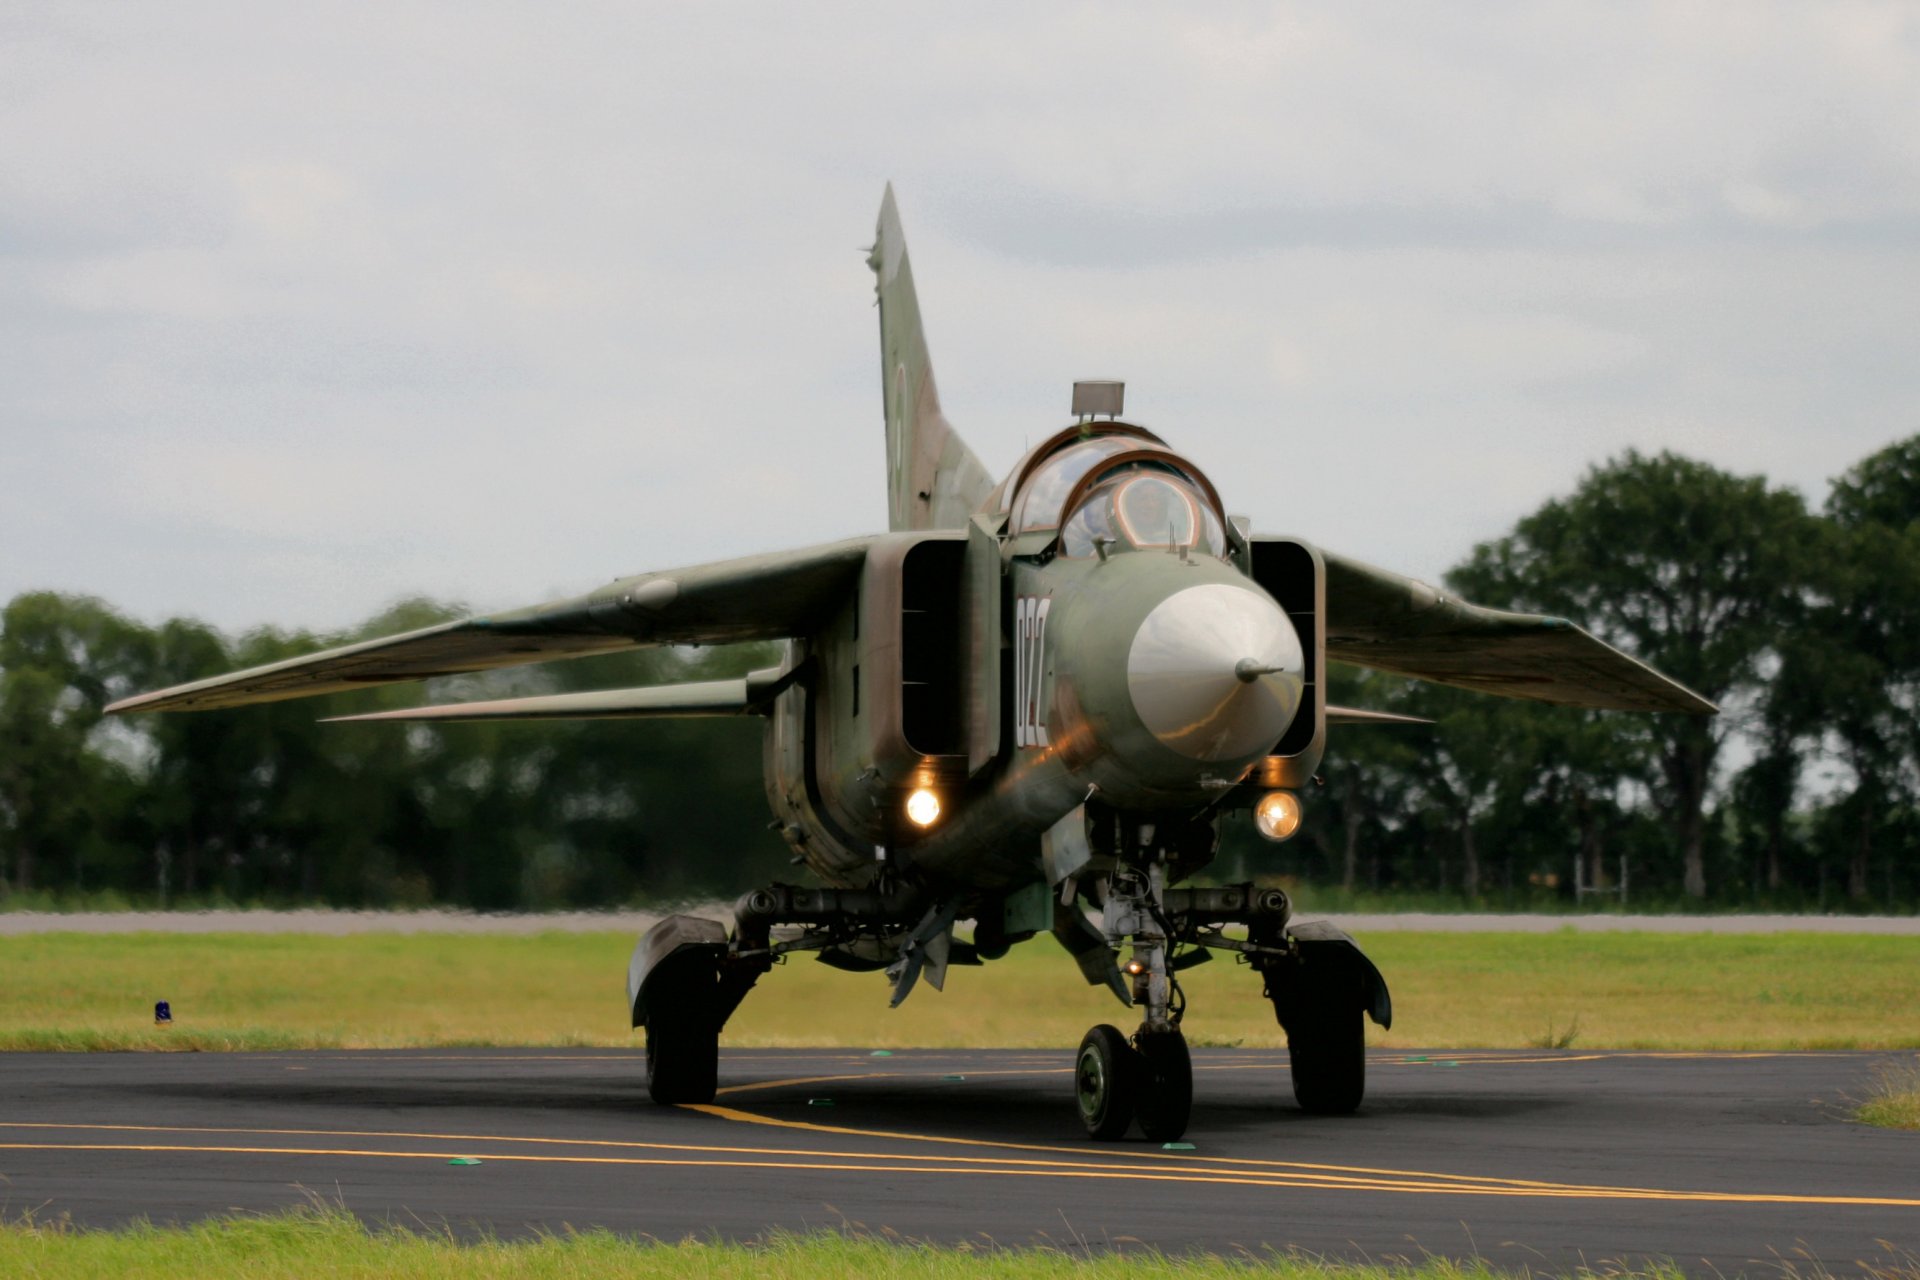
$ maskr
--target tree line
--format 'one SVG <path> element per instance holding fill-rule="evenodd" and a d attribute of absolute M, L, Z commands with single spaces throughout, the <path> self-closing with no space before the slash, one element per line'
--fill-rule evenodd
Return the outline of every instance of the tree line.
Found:
<path fill-rule="evenodd" d="M 444 621 L 466 612 L 449 604 L 408 600 L 346 634 L 261 630 L 233 639 L 190 619 L 144 627 L 91 598 L 39 592 L 17 596 L 0 616 L 0 903 L 116 900 L 160 906 L 230 902 L 392 907 L 449 904 L 496 910 L 615 905 L 725 895 L 792 871 L 761 800 L 759 720 L 470 724 L 445 727 L 321 723 L 327 717 L 429 701 L 415 685 L 220 711 L 105 718 L 102 708 L 118 697 Z M 770 659 L 763 652 L 660 650 L 611 655 L 433 683 L 432 700 L 461 700 L 731 676 Z"/>
<path fill-rule="evenodd" d="M 1445 577 L 1449 590 L 1483 605 L 1567 616 L 1721 705 L 1718 718 L 1596 713 L 1492 698 L 1335 666 L 1328 700 L 1429 717 L 1432 727 L 1335 727 L 1305 836 L 1276 851 L 1231 822 L 1217 875 L 1282 875 L 1340 889 L 1518 905 L 1592 888 L 1654 901 L 1831 909 L 1910 909 L 1920 898 L 1920 436 L 1882 449 L 1844 472 L 1818 511 L 1794 491 L 1669 453 L 1616 457 L 1473 553 Z M 726 896 L 793 872 L 761 802 L 759 720 L 417 725 L 322 725 L 324 717 L 423 700 L 410 686 L 222 712 L 105 718 L 114 698 L 457 617 L 455 606 L 414 599 L 340 635 L 262 629 L 234 638 L 187 618 L 148 627 L 89 597 L 35 591 L 15 597 L 0 616 L 0 904 L 112 898 L 161 905 L 212 901 L 541 908 Z M 434 701 L 723 677 L 770 661 L 765 649 L 619 654 L 437 683 Z"/>
<path fill-rule="evenodd" d="M 1345 888 L 1415 889 L 1512 904 L 1581 888 L 1619 893 L 1623 878 L 1638 900 L 1815 909 L 1911 909 L 1920 898 L 1920 436 L 1881 449 L 1843 473 L 1818 511 L 1794 491 L 1673 454 L 1628 454 L 1589 470 L 1572 494 L 1549 501 L 1448 573 L 1448 588 L 1486 606 L 1566 616 L 1720 705 L 1719 717 L 1601 713 L 1504 700 L 1342 668 L 1330 673 L 1329 700 L 1428 717 L 1432 728 L 1335 727 L 1308 845 L 1294 857 L 1305 877 Z M 1241 865 L 1258 865 L 1258 853 L 1236 842 Z"/>

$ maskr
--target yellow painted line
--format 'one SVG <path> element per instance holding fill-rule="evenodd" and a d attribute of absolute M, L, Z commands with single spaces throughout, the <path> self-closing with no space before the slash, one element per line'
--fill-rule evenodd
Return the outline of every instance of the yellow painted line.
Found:
<path fill-rule="evenodd" d="M 1468 1193 L 1482 1188 L 1414 1177 L 1390 1179 L 1339 1177 L 1280 1170 L 1226 1170 L 1177 1165 L 1160 1166 L 1148 1171 L 1087 1157 L 1076 1161 L 1018 1159 L 1003 1157 L 930 1155 L 909 1156 L 899 1153 L 841 1152 L 771 1148 L 676 1146 L 660 1144 L 582 1143 L 586 1145 L 624 1146 L 685 1152 L 708 1156 L 747 1156 L 788 1157 L 776 1160 L 685 1159 L 492 1155 L 491 1159 L 559 1162 L 660 1163 L 694 1167 L 704 1165 L 755 1167 L 815 1167 L 795 1160 L 915 1161 L 921 1172 L 1020 1172 L 1067 1175 L 1096 1174 L 1115 1177 L 1169 1180 L 1213 1180 L 1228 1172 L 1240 1174 L 1230 1181 L 1246 1185 L 1307 1186 L 1326 1189 L 1418 1190 L 1437 1186 Z M 448 1152 L 259 1147 L 190 1144 L 0 1143 L 0 1149 L 173 1151 L 178 1152 L 273 1152 L 437 1158 Z M 844 1171 L 870 1170 L 892 1166 L 834 1165 Z M 461 1148 L 470 1154 L 480 1149 L 469 1142 Z M 565 1140 L 528 1139 L 560 1143 Z M 338 1134 L 333 1136 L 383 1136 Z"/>
<path fill-rule="evenodd" d="M 1366 1190 L 1469 1194 L 1488 1193 L 1488 1188 L 1416 1183 L 1361 1183 L 1348 1179 L 1334 1180 L 1305 1176 L 1172 1168 L 1154 1170 L 1038 1161 L 999 1161 L 980 1163 L 935 1163 L 940 1157 L 877 1157 L 906 1163 L 884 1164 L 829 1163 L 854 1157 L 834 1153 L 802 1152 L 803 1160 L 684 1159 L 661 1157 L 581 1156 L 487 1152 L 473 1147 L 435 1151 L 394 1151 L 374 1149 L 126 1143 L 0 1143 L 0 1150 L 89 1151 L 137 1153 L 279 1155 L 320 1157 L 437 1160 L 465 1157 L 504 1163 L 787 1169 L 864 1173 L 970 1174 L 1219 1184 L 1295 1189 Z"/>
<path fill-rule="evenodd" d="M 1023 1149 L 1060 1153 L 1076 1160 L 1032 1160 L 1007 1157 L 954 1155 L 905 1155 L 895 1152 L 824 1151 L 814 1148 L 794 1149 L 684 1143 L 654 1143 L 625 1140 L 581 1139 L 466 1134 L 230 1127 L 112 1125 L 44 1122 L 0 1122 L 0 1128 L 14 1129 L 155 1134 L 253 1134 L 277 1137 L 369 1138 L 399 1141 L 431 1141 L 469 1144 L 502 1143 L 675 1152 L 708 1155 L 744 1155 L 879 1160 L 916 1159 L 929 1162 L 1105 1169 L 1122 1169 L 1110 1157 L 1147 1154 L 1120 1150 L 1096 1151 L 1077 1148 L 1037 1146 Z M 1305 1166 L 1249 1161 L 1250 1173 L 1272 1177 L 1292 1177 Z M 874 1131 L 795 1126 L 883 1139 L 896 1136 Z M 181 1144 L 168 1149 L 189 1150 L 220 1150 L 224 1148 Z M 1184 1166 L 1169 1163 L 1166 1167 L 1181 1170 Z M 1212 1172 L 1204 1169 L 1184 1169 L 1189 1172 Z M 977 1146 L 1015 1145 L 981 1143 Z M 767 1121 L 776 1126 L 789 1122 Z"/>
<path fill-rule="evenodd" d="M 834 1084 L 872 1080 L 905 1079 L 936 1080 L 947 1074 L 963 1074 L 967 1080 L 1008 1076 L 1071 1075 L 1075 1069 L 1064 1055 L 1055 1065 L 1007 1068 L 967 1069 L 960 1073 L 941 1072 L 931 1068 L 918 1071 L 886 1070 L 791 1078 L 735 1084 L 719 1088 L 716 1094 L 733 1094 L 807 1085 Z"/>
<path fill-rule="evenodd" d="M 972 1165 L 942 1165 L 933 1167 L 912 1163 L 885 1165 L 829 1163 L 822 1159 L 807 1161 L 734 1160 L 478 1153 L 473 1149 L 420 1152 L 319 1148 L 169 1145 L 165 1144 L 50 1144 L 0 1143 L 0 1150 L 91 1151 L 129 1153 L 277 1155 L 317 1157 L 434 1160 L 465 1158 L 507 1163 L 696 1168 L 700 1167 L 900 1174 L 960 1174 L 1231 1185 L 1287 1189 L 1370 1190 L 1439 1194 L 1528 1194 L 1467 1187 L 1407 1184 L 1359 1185 L 1301 1177 L 1250 1174 L 1234 1176 L 1222 1172 L 1144 1171 L 1133 1169 L 1036 1165 L 1030 1168 L 983 1167 Z"/>
<path fill-rule="evenodd" d="M 1370 1065 L 1397 1067 L 1428 1067 L 1444 1061 L 1467 1065 L 1573 1064 L 1617 1059 L 1675 1059 L 1740 1060 L 1788 1056 L 1772 1052 L 1595 1051 L 1590 1053 L 1525 1056 L 1495 1051 L 1431 1051 L 1416 1059 L 1413 1055 L 1381 1050 L 1369 1054 Z M 891 1070 L 797 1077 L 722 1086 L 717 1092 L 726 1095 L 816 1084 L 832 1084 L 873 1079 L 900 1079 L 933 1076 L 932 1067 L 923 1072 Z M 982 1068 L 963 1071 L 968 1078 L 1072 1074 L 1072 1065 L 1052 1065 L 1062 1059 L 1035 1060 L 1033 1065 L 1010 1068 Z M 1288 1058 L 1272 1057 L 1253 1061 L 1226 1063 L 1195 1063 L 1194 1072 L 1272 1071 L 1287 1068 Z"/>
<path fill-rule="evenodd" d="M 777 1148 L 401 1131 L 356 1131 L 230 1127 L 108 1125 L 43 1122 L 0 1122 L 0 1128 L 98 1132 L 231 1134 L 488 1143 L 661 1151 L 706 1155 L 746 1155 L 874 1160 L 917 1159 L 973 1165 L 1011 1164 L 1098 1170 L 1114 1168 L 1111 1164 L 1085 1164 L 1088 1158 L 1153 1161 L 1157 1170 L 1191 1172 L 1232 1171 L 1267 1180 L 1313 1179 L 1315 1185 L 1387 1190 L 1413 1182 L 1471 1191 L 1666 1198 L 1696 1194 L 1626 1186 L 1563 1184 L 1548 1181 L 1428 1171 L 1220 1157 L 1182 1156 L 1117 1148 L 1095 1154 L 1080 1148 L 870 1130 L 772 1118 L 721 1107 L 688 1107 L 720 1117 L 770 1127 L 886 1141 L 907 1141 L 1038 1152 L 1056 1157 L 1050 1161 L 971 1156 L 902 1157 L 899 1153 L 841 1152 Z"/>
<path fill-rule="evenodd" d="M 1096 1151 L 1076 1148 L 1038 1146 L 1026 1149 L 1060 1153 L 1075 1159 L 1032 1160 L 1007 1157 L 956 1155 L 904 1155 L 898 1152 L 827 1151 L 812 1148 L 800 1149 L 640 1142 L 619 1140 L 550 1138 L 465 1134 L 217 1127 L 63 1124 L 48 1122 L 3 1122 L 0 1128 L 42 1130 L 160 1134 L 253 1134 L 282 1137 L 370 1138 L 403 1141 L 419 1140 L 467 1144 L 504 1143 L 641 1150 L 729 1156 L 828 1157 L 852 1160 L 915 1160 L 970 1165 L 1004 1165 L 1124 1171 L 1134 1167 L 1114 1163 L 1112 1157 L 1147 1154 L 1119 1150 Z M 1307 1166 L 1272 1162 L 1247 1161 L 1249 1176 L 1276 1179 L 1296 1179 Z M 1194 1173 L 1210 1173 L 1216 1170 L 1172 1163 L 1175 1158 L 1161 1157 L 1163 1169 Z M 1440 1176 L 1383 1171 L 1396 1178 L 1428 1179 Z M 219 1147 L 176 1144 L 167 1149 L 188 1150 L 223 1150 Z M 885 1139 L 894 1135 L 851 1129 L 840 1132 Z M 1342 1173 L 1337 1166 L 1324 1166 L 1332 1174 Z M 1471 1177 L 1449 1181 L 1482 1181 Z"/>
<path fill-rule="evenodd" d="M 1058 1057 L 1046 1060 L 1046 1065 L 1035 1065 L 1012 1068 L 965 1068 L 959 1073 L 937 1071 L 932 1066 L 920 1071 L 887 1070 L 800 1077 L 741 1083 L 718 1088 L 717 1094 L 726 1095 L 805 1085 L 842 1083 L 886 1079 L 935 1079 L 948 1074 L 963 1074 L 968 1080 L 1010 1076 L 1071 1075 L 1075 1069 L 1071 1063 L 1071 1055 L 1064 1053 Z M 1225 1064 L 1195 1064 L 1194 1071 L 1231 1071 L 1280 1070 L 1287 1066 L 1286 1058 L 1254 1062 Z M 946 1062 L 937 1065 L 950 1066 L 957 1064 Z"/>
<path fill-rule="evenodd" d="M 1595 1198 L 1695 1199 L 1775 1203 L 1856 1203 L 1852 1198 L 1799 1198 L 1789 1195 L 1672 1191 L 1654 1188 L 1597 1184 L 1566 1184 L 1543 1180 L 1401 1169 L 1190 1155 L 1170 1156 L 1157 1151 L 1135 1151 L 1115 1147 L 1110 1156 L 1159 1162 L 1186 1161 L 1275 1178 L 1297 1176 L 1352 1180 L 1360 1178 L 1422 1180 L 1490 1194 L 1574 1195 Z M 913 1141 L 1054 1153 L 1076 1153 L 1075 1148 L 948 1136 L 868 1130 L 776 1118 L 714 1105 L 695 1105 L 684 1108 L 738 1122 L 872 1139 L 907 1139 Z M 1920 1200 L 1874 1200 L 1869 1203 L 1920 1207 Z"/>
<path fill-rule="evenodd" d="M 1272 1179 L 1252 1176 L 1234 1178 L 1215 1175 L 1193 1176 L 1171 1172 L 1142 1174 L 1131 1169 L 1054 1167 L 1006 1168 L 908 1163 L 888 1165 L 831 1163 L 824 1161 L 704 1159 L 680 1159 L 661 1157 L 582 1156 L 488 1152 L 472 1148 L 403 1152 L 372 1149 L 120 1143 L 0 1143 L 0 1150 L 45 1151 L 89 1151 L 135 1153 L 277 1155 L 320 1157 L 431 1160 L 466 1158 L 508 1163 L 737 1168 L 876 1173 L 967 1174 L 1188 1182 L 1213 1182 L 1257 1186 L 1278 1185 Z"/>
<path fill-rule="evenodd" d="M 1810 1196 L 1641 1190 L 1624 1192 L 1547 1185 L 1536 1188 L 1472 1186 L 1449 1183 L 1387 1182 L 1375 1184 L 1301 1176 L 1234 1174 L 1226 1170 L 1197 1173 L 1174 1169 L 1156 1170 L 1061 1166 L 1020 1168 L 905 1163 L 877 1165 L 835 1163 L 828 1159 L 790 1160 L 677 1159 L 662 1157 L 581 1156 L 484 1152 L 471 1148 L 436 1151 L 400 1152 L 364 1149 L 112 1143 L 0 1143 L 0 1150 L 301 1156 L 321 1158 L 430 1160 L 468 1158 L 505 1163 L 697 1168 L 701 1167 L 859 1173 L 977 1175 L 1231 1185 L 1281 1189 L 1356 1190 L 1421 1194 L 1580 1199 L 1623 1199 L 1723 1203 L 1920 1208 L 1920 1200 L 1883 1197 Z"/>
<path fill-rule="evenodd" d="M 1599 1061 L 1614 1056 L 1603 1052 L 1579 1055 L 1540 1057 L 1469 1057 L 1450 1054 L 1446 1051 L 1437 1051 L 1418 1057 L 1408 1055 L 1374 1060 L 1374 1064 L 1389 1066 L 1431 1066 L 1443 1062 L 1451 1062 L 1463 1066 L 1527 1064 L 1554 1064 Z"/>
<path fill-rule="evenodd" d="M 468 1143 L 497 1143 L 736 1155 L 814 1156 L 827 1154 L 840 1158 L 895 1160 L 905 1158 L 959 1161 L 974 1163 L 1042 1163 L 983 1156 L 935 1156 L 905 1157 L 899 1152 L 823 1152 L 816 1148 L 794 1149 L 688 1143 L 664 1143 L 621 1140 L 421 1132 L 194 1126 L 153 1126 L 42 1122 L 0 1122 L 0 1129 L 10 1129 L 151 1134 L 194 1134 L 217 1135 L 250 1134 L 277 1137 L 305 1137 L 375 1139 Z M 1035 1148 L 1089 1157 L 1100 1154 L 1072 1148 Z M 884 1138 L 892 1136 L 849 1129 L 848 1133 Z"/>
<path fill-rule="evenodd" d="M 874 1072 L 788 1078 L 731 1085 L 718 1088 L 715 1094 L 727 1094 L 817 1084 L 830 1084 L 841 1083 L 851 1080 L 882 1079 L 900 1076 L 906 1073 L 892 1072 Z"/>
<path fill-rule="evenodd" d="M 1497 1187 L 1552 1188 L 1570 1185 L 1537 1180 L 1426 1171 L 1245 1158 L 1168 1154 L 1158 1150 L 1141 1150 L 1115 1146 L 1099 1153 L 1106 1158 L 1150 1161 L 1157 1165 L 1188 1161 L 1209 1166 L 1222 1166 L 1279 1177 L 1309 1173 L 1315 1176 L 1423 1179 Z M 865 1129 L 778 1118 L 711 1104 L 694 1104 L 683 1108 L 733 1121 L 771 1127 L 874 1140 L 893 1140 L 1046 1153 L 1061 1156 L 1087 1156 L 1084 1148 Z M 1609 1191 L 1644 1191 L 1648 1189 L 1625 1187 L 1592 1187 L 1583 1189 Z"/>
<path fill-rule="evenodd" d="M 1076 1148 L 1036 1147 L 1031 1149 L 1073 1156 L 1075 1160 L 1039 1160 L 986 1156 L 946 1155 L 907 1156 L 895 1153 L 656 1143 L 612 1140 L 547 1138 L 462 1134 L 413 1134 L 401 1132 L 67 1124 L 43 1122 L 13 1122 L 0 1127 L 95 1132 L 209 1134 L 255 1134 L 280 1137 L 381 1138 L 396 1140 L 427 1140 L 467 1144 L 512 1143 L 680 1152 L 704 1155 L 806 1157 L 869 1160 L 917 1159 L 926 1162 L 1120 1171 L 1138 1167 L 1114 1164 L 1111 1157 L 1148 1154 L 1119 1150 L 1095 1151 Z M 1337 1166 L 1313 1166 L 1274 1162 L 1245 1161 L 1247 1175 L 1276 1181 L 1276 1185 L 1288 1185 L 1309 1170 L 1316 1179 L 1329 1178 L 1342 1184 L 1359 1181 Z M 1389 1171 L 1353 1171 L 1410 1180 L 1506 1184 L 1515 1180 Z M 1185 1173 L 1213 1173 L 1219 1170 L 1174 1163 L 1178 1158 L 1163 1157 L 1157 1168 Z M 167 1150 L 224 1150 L 220 1147 L 173 1144 Z M 858 1136 L 886 1137 L 890 1135 L 859 1130 L 843 1131 Z M 1369 1176 L 1364 1181 L 1375 1184 L 1380 1178 Z M 415 1153 L 387 1152 L 393 1156 Z M 49 1150 L 64 1144 L 49 1144 Z"/>

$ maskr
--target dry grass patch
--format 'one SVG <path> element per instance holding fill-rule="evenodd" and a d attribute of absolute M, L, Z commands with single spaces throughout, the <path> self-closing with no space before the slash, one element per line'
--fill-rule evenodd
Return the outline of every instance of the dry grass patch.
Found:
<path fill-rule="evenodd" d="M 0 1002 L 0 1048 L 25 1050 L 361 1048 L 459 1046 L 638 1046 L 625 1014 L 624 979 L 630 935 L 553 933 L 532 936 L 420 934 L 305 935 L 41 934 L 0 939 L 8 997 Z M 1920 939 L 1867 936 L 1582 934 L 1387 933 L 1361 939 L 1392 985 L 1397 1020 L 1390 1035 L 1369 1028 L 1375 1044 L 1389 1048 L 1920 1049 L 1920 1005 L 1911 999 L 1912 974 L 1920 971 Z M 1128 1015 L 1103 988 L 1089 988 L 1058 944 L 1043 937 L 984 967 L 954 969 L 942 993 L 923 985 L 903 1007 L 889 1010 L 882 975 L 844 973 L 801 957 L 766 976 L 729 1025 L 724 1043 L 734 1046 L 903 1047 L 1070 1047 L 1095 1022 L 1127 1023 Z M 1196 1043 L 1267 1048 L 1284 1044 L 1256 974 L 1226 958 L 1181 974 L 1192 1005 L 1186 1028 Z M 153 1002 L 168 999 L 176 1022 L 166 1030 L 152 1026 Z"/>
<path fill-rule="evenodd" d="M 1867 1099 L 1856 1108 L 1854 1115 L 1861 1122 L 1879 1127 L 1908 1130 L 1920 1130 L 1920 1063 L 1885 1064 L 1876 1074 L 1876 1079 Z"/>

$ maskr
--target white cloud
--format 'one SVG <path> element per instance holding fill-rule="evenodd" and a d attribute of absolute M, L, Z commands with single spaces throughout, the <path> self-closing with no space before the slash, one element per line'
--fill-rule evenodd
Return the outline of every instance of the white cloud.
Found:
<path fill-rule="evenodd" d="M 884 178 L 896 179 L 948 410 L 995 469 L 1060 421 L 1074 376 L 1124 375 L 1135 409 L 1216 474 L 1236 508 L 1427 577 L 1619 448 L 1677 448 L 1819 492 L 1826 478 L 1884 441 L 1920 430 L 1920 383 L 1907 336 L 1920 329 L 1920 24 L 1911 5 L 1232 6 L 1199 16 L 1150 5 L 778 8 L 404 4 L 326 13 L 197 1 L 155 10 L 61 8 L 10 17 L 0 74 L 0 598 L 33 585 L 94 592 L 150 617 L 193 611 L 225 624 L 348 622 L 411 590 L 508 605 L 621 572 L 867 530 L 884 522 L 870 281 L 859 260 Z"/>

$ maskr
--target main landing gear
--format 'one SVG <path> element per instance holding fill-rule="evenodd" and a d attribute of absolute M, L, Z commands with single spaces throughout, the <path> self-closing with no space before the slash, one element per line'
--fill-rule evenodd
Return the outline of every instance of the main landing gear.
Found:
<path fill-rule="evenodd" d="M 976 948 L 951 938 L 954 909 L 898 883 L 880 882 L 866 890 L 804 889 L 779 884 L 747 894 L 735 905 L 733 934 L 719 921 L 687 915 L 667 916 L 640 940 L 630 961 L 627 988 L 633 1027 L 645 1029 L 647 1090 L 661 1104 L 709 1104 L 717 1092 L 718 1035 L 747 992 L 779 958 L 809 950 L 837 968 L 887 971 L 894 980 L 894 1004 L 898 1004 L 923 976 L 932 986 L 942 985 L 949 964 L 979 964 Z M 775 935 L 782 926 L 798 926 L 792 934 Z"/>
<path fill-rule="evenodd" d="M 1152 1141 L 1171 1142 L 1185 1134 L 1193 1109 L 1193 1070 L 1181 1023 L 1186 1004 L 1176 974 L 1226 949 L 1258 972 L 1288 1040 L 1294 1093 L 1302 1109 L 1321 1114 L 1349 1113 L 1361 1105 L 1365 1084 L 1363 1017 L 1390 1026 L 1391 1006 L 1385 982 L 1349 937 L 1327 923 L 1289 924 L 1290 905 L 1284 892 L 1247 885 L 1169 890 L 1165 861 L 1122 863 L 1092 876 L 1063 876 L 1054 902 L 1053 932 L 1075 958 L 1089 983 L 1107 985 L 1124 1004 L 1145 1014 L 1131 1037 L 1105 1023 L 1089 1031 L 1078 1049 L 1074 1073 L 1077 1110 L 1091 1138 L 1116 1141 L 1136 1126 Z M 708 1104 L 716 1094 L 719 1032 L 751 987 L 780 957 L 808 950 L 840 968 L 887 970 L 897 1004 L 922 976 L 938 987 L 950 964 L 978 963 L 981 954 L 1000 954 L 952 939 L 953 907 L 892 884 L 865 890 L 807 890 L 778 885 L 746 895 L 736 906 L 734 932 L 715 920 L 681 915 L 667 917 L 641 938 L 630 961 L 627 990 L 635 1028 L 645 1028 L 648 1092 L 662 1104 Z M 1100 909 L 1098 924 L 1081 909 L 1083 899 Z M 774 936 L 781 925 L 799 925 L 797 935 Z M 1245 938 L 1225 935 L 1228 924 L 1244 926 Z M 1130 959 L 1119 965 L 1116 952 L 1131 947 Z"/>

